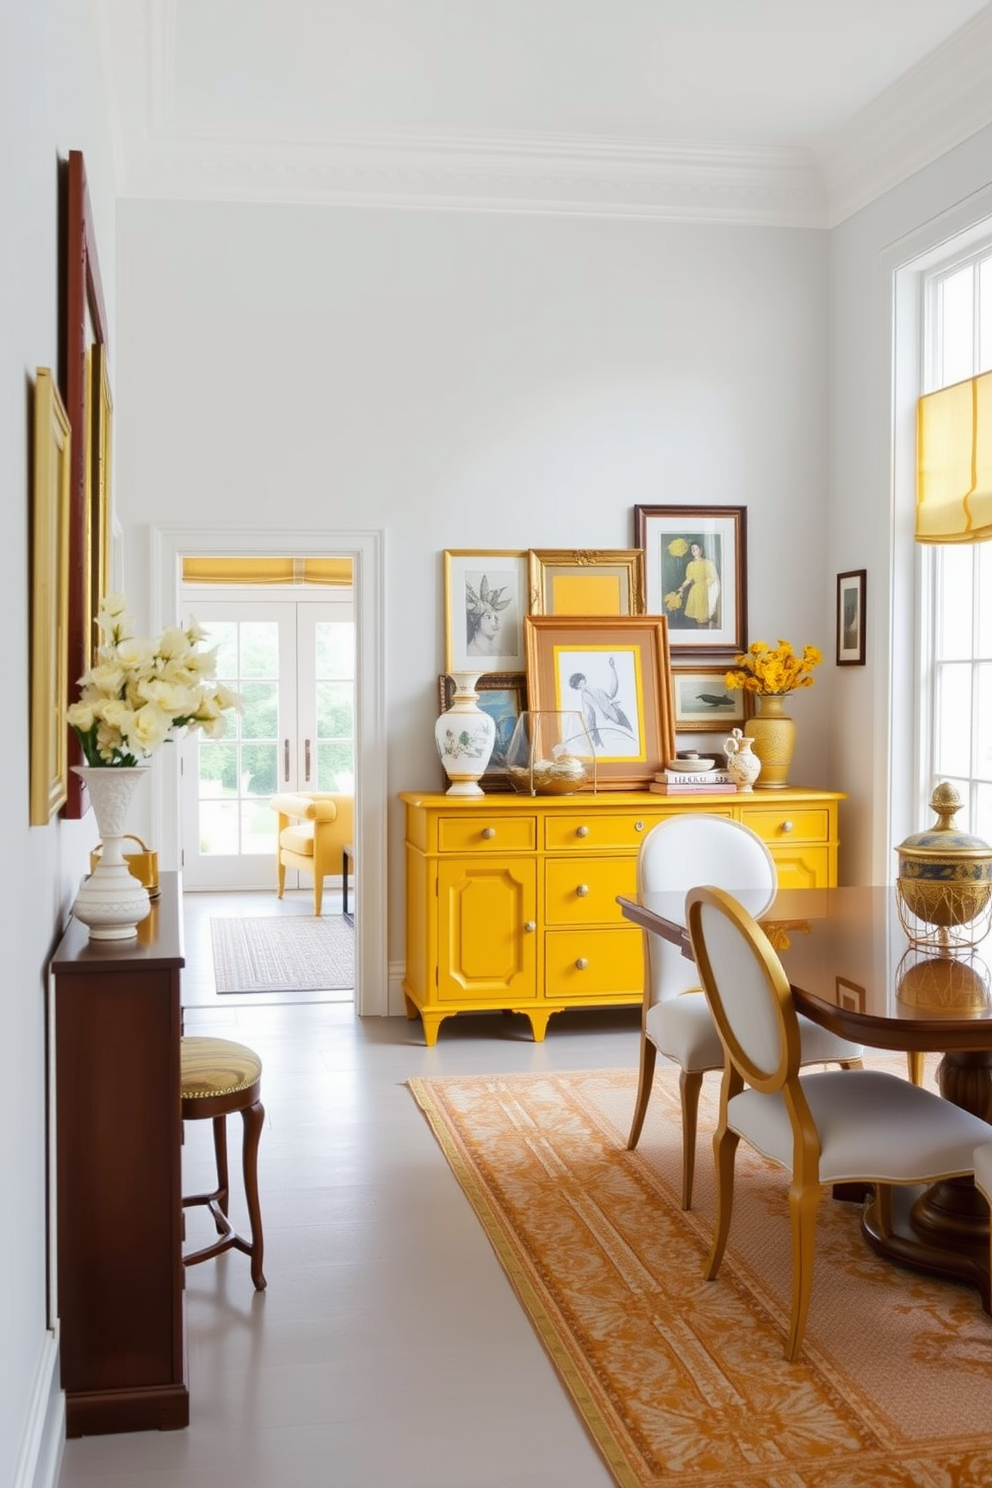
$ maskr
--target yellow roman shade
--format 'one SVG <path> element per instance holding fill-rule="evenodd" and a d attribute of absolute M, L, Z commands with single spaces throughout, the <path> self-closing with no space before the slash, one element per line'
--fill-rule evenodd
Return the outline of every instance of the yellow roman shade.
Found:
<path fill-rule="evenodd" d="M 279 585 L 296 584 L 334 586 L 351 586 L 353 578 L 351 558 L 342 557 L 312 558 L 238 556 L 234 557 L 184 557 L 183 562 L 183 582 L 216 585 Z"/>
<path fill-rule="evenodd" d="M 992 538 L 992 371 L 923 396 L 918 403 L 918 425 L 916 541 L 923 543 L 976 542 Z"/>

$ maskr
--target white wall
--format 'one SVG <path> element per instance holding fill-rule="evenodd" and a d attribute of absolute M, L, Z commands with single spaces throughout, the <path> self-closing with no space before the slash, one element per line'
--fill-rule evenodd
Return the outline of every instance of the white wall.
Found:
<path fill-rule="evenodd" d="M 31 4 L 5 5 L 0 23 L 0 199 L 4 207 L 0 237 L 0 482 L 2 486 L 3 540 L 0 544 L 0 628 L 5 639 L 5 724 L 0 733 L 0 772 L 6 785 L 3 894 L 0 903 L 4 965 L 0 985 L 0 1182 L 5 1216 L 0 1235 L 0 1482 L 23 1488 L 51 1481 L 56 1467 L 60 1426 L 55 1333 L 47 1328 L 46 1230 L 46 965 L 83 866 L 91 829 L 88 823 L 28 825 L 30 418 L 35 367 L 58 368 L 58 164 L 73 147 L 85 152 L 105 289 L 113 300 L 113 183 L 108 139 L 97 101 L 100 70 L 93 5 L 87 0 L 31 0 Z"/>
<path fill-rule="evenodd" d="M 895 875 L 895 844 L 932 821 L 916 798 L 914 771 L 914 650 L 913 571 L 914 433 L 919 361 L 909 322 L 914 306 L 909 286 L 899 316 L 892 313 L 895 271 L 992 211 L 988 188 L 992 180 L 992 130 L 984 130 L 832 231 L 830 250 L 830 417 L 829 573 L 865 567 L 868 571 L 868 666 L 836 670 L 830 730 L 829 772 L 850 793 L 841 858 L 842 881 L 887 883 Z"/>
<path fill-rule="evenodd" d="M 442 549 L 632 547 L 634 504 L 747 505 L 751 635 L 832 646 L 832 620 L 821 585 L 826 483 L 826 239 L 822 233 L 481 215 L 123 201 L 120 206 L 118 248 L 117 495 L 121 520 L 133 539 L 149 525 L 272 528 L 290 548 L 294 528 L 376 527 L 386 531 L 388 792 L 440 787 L 432 732 L 443 653 Z M 800 738 L 795 779 L 825 784 L 829 667 L 824 683 L 795 699 Z M 395 802 L 390 817 L 390 955 L 403 957 L 402 819 Z M 128 542 L 128 587 L 141 586 L 140 542 Z"/>

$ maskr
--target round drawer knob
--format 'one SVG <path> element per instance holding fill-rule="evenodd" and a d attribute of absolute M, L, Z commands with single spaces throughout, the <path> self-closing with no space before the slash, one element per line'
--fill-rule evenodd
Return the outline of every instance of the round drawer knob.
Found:
<path fill-rule="evenodd" d="M 524 922 L 523 928 L 525 932 L 532 933 L 537 929 L 536 922 L 532 920 L 529 920 Z"/>
<path fill-rule="evenodd" d="M 643 832 L 644 828 L 644 822 L 640 820 L 636 820 L 634 824 L 634 828 L 635 832 Z"/>
<path fill-rule="evenodd" d="M 576 836 L 580 838 L 586 838 L 589 834 L 589 827 L 584 825 L 576 828 Z"/>
<path fill-rule="evenodd" d="M 784 820 L 781 825 L 781 830 L 785 833 L 791 833 L 794 829 L 794 823 L 790 820 Z"/>
<path fill-rule="evenodd" d="M 576 889 L 576 895 L 579 897 L 586 897 L 589 893 L 589 887 L 585 884 L 579 884 Z"/>
<path fill-rule="evenodd" d="M 587 958 L 581 957 L 576 959 L 575 965 L 578 970 L 582 971 L 588 968 L 588 962 Z"/>
<path fill-rule="evenodd" d="M 484 840 L 491 840 L 495 837 L 496 833 L 495 829 L 491 827 L 487 827 L 482 830 L 481 835 Z"/>

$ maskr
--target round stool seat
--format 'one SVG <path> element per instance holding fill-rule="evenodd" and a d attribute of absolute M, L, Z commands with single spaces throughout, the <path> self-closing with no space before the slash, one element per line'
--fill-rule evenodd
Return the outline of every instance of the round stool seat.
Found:
<path fill-rule="evenodd" d="M 261 1291 L 266 1285 L 262 1268 L 263 1240 L 257 1180 L 257 1153 L 265 1113 L 259 1097 L 262 1066 L 259 1056 L 249 1047 L 230 1040 L 198 1036 L 183 1036 L 180 1041 L 181 1057 L 181 1115 L 183 1120 L 212 1120 L 218 1185 L 212 1192 L 183 1197 L 183 1207 L 206 1206 L 215 1224 L 218 1240 L 183 1257 L 186 1267 L 212 1258 L 232 1247 L 250 1256 L 253 1285 Z M 226 1118 L 231 1114 L 241 1112 L 243 1124 L 242 1166 L 250 1226 L 250 1239 L 245 1239 L 235 1231 L 228 1216 L 229 1190 L 226 1135 Z"/>
<path fill-rule="evenodd" d="M 253 1050 L 236 1042 L 211 1037 L 185 1036 L 181 1041 L 181 1093 L 183 1102 L 247 1094 L 260 1079 L 262 1070 L 261 1060 Z M 239 1108 L 236 1102 L 231 1109 Z"/>

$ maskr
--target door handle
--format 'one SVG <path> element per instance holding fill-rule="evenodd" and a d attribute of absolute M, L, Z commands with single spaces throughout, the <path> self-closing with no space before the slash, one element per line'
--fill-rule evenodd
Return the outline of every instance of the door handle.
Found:
<path fill-rule="evenodd" d="M 310 783 L 311 767 L 311 756 L 310 739 L 305 739 L 305 779 L 306 783 Z"/>
<path fill-rule="evenodd" d="M 290 776 L 290 767 L 289 738 L 284 739 L 284 783 L 288 783 Z"/>

